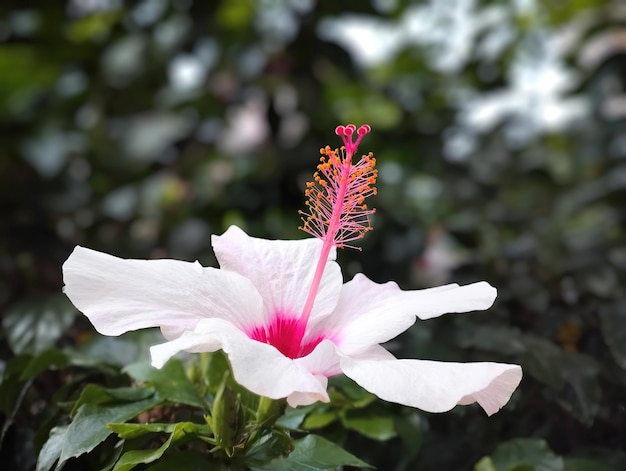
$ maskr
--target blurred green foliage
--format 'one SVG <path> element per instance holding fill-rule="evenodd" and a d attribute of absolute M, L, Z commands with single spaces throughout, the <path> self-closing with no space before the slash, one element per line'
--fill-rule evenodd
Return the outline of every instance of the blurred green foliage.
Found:
<path fill-rule="evenodd" d="M 127 258 L 170 257 L 215 264 L 208 237 L 236 223 L 257 237 L 297 238 L 304 184 L 317 164 L 319 146 L 339 144 L 332 132 L 337 124 L 368 122 L 373 128 L 362 149 L 375 151 L 380 171 L 378 210 L 362 252 L 341 252 L 340 258 L 346 278 L 361 270 L 376 281 L 396 280 L 405 288 L 486 279 L 500 290 L 497 303 L 490 311 L 421 322 L 389 346 L 400 356 L 458 361 L 489 360 L 521 363 L 526 376 L 510 404 L 490 419 L 471 406 L 438 416 L 375 402 L 338 380 L 336 402 L 285 416 L 337 443 L 379 469 L 574 470 L 626 469 L 626 370 L 626 310 L 622 287 L 626 284 L 626 116 L 624 26 L 626 12 L 619 1 L 377 1 L 327 2 L 279 0 L 195 2 L 191 0 L 72 0 L 65 2 L 27 0 L 0 4 L 0 307 L 2 314 L 0 341 L 0 417 L 3 437 L 0 460 L 13 470 L 34 469 L 37 454 L 47 442 L 45 469 L 51 469 L 71 428 L 65 421 L 84 384 L 99 384 L 101 388 L 129 388 L 133 382 L 117 368 L 147 354 L 151 332 L 118 340 L 94 337 L 91 327 L 61 300 L 61 265 L 76 243 Z M 203 457 L 175 449 L 150 469 L 166 469 L 167 462 L 203 466 Z M 289 468 L 311 448 L 331 446 L 314 438 L 300 444 Z M 69 460 L 65 469 L 105 469 L 106 462 Z M 169 438 L 161 443 L 177 443 L 181 430 L 167 430 Z M 113 398 L 136 405 L 150 397 Z M 122 453 L 109 439 L 101 445 L 111 452 Z"/>

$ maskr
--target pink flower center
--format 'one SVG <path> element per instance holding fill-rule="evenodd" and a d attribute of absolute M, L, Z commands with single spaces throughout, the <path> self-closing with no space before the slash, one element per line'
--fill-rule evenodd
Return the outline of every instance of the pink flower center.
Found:
<path fill-rule="evenodd" d="M 326 338 L 321 334 L 303 342 L 299 333 L 303 327 L 300 320 L 280 313 L 273 318 L 272 322 L 268 325 L 254 327 L 248 334 L 251 339 L 272 345 L 276 348 L 284 355 L 293 359 L 303 357 L 311 353 L 320 342 Z"/>

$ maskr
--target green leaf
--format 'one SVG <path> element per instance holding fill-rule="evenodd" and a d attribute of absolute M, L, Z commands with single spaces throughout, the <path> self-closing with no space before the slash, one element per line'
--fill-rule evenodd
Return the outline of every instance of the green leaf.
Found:
<path fill-rule="evenodd" d="M 170 446 L 176 442 L 182 439 L 187 435 L 196 433 L 195 423 L 187 422 L 173 424 L 173 428 L 169 437 L 162 446 L 157 449 L 149 450 L 132 450 L 124 453 L 116 464 L 113 471 L 129 471 L 139 464 L 151 463 L 159 459 Z"/>
<path fill-rule="evenodd" d="M 73 417 L 83 405 L 87 404 L 94 405 L 98 405 L 111 401 L 111 395 L 107 392 L 105 388 L 95 384 L 87 384 L 81 391 L 80 395 L 74 404 L 71 416 Z"/>
<path fill-rule="evenodd" d="M 565 460 L 565 464 L 564 471 L 613 471 L 615 468 L 603 462 L 591 459 L 583 458 L 571 458 Z"/>
<path fill-rule="evenodd" d="M 24 369 L 21 375 L 22 379 L 30 379 L 49 369 L 59 369 L 68 365 L 69 361 L 68 356 L 62 351 L 53 348 L 41 352 L 33 358 L 29 362 Z"/>
<path fill-rule="evenodd" d="M 146 469 L 149 471 L 172 471 L 176 470 L 187 471 L 227 471 L 225 468 L 208 460 L 206 455 L 207 454 L 189 451 L 184 452 L 170 452 L 156 463 L 151 465 Z"/>
<path fill-rule="evenodd" d="M 396 432 L 393 418 L 389 416 L 377 416 L 358 410 L 346 412 L 342 417 L 342 422 L 345 428 L 355 431 L 373 440 L 384 441 L 388 440 L 396 436 Z"/>
<path fill-rule="evenodd" d="M 288 433 L 278 430 L 272 430 L 265 433 L 250 446 L 245 455 L 246 463 L 248 466 L 263 465 L 281 456 L 287 456 L 294 448 L 293 441 Z"/>
<path fill-rule="evenodd" d="M 196 390 L 189 380 L 180 361 L 173 359 L 164 365 L 162 369 L 156 369 L 149 364 L 144 362 L 136 363 L 128 366 L 123 370 L 137 381 L 145 381 L 151 383 L 161 398 L 169 402 L 185 404 L 201 408 L 205 407 L 204 401 L 199 396 Z"/>
<path fill-rule="evenodd" d="M 113 337 L 97 335 L 81 346 L 81 352 L 89 358 L 96 359 L 106 363 L 120 366 L 127 365 L 137 362 L 149 362 L 150 358 L 149 347 L 163 341 L 163 337 L 158 329 L 143 329 L 143 330 L 128 332 L 118 337 Z"/>
<path fill-rule="evenodd" d="M 126 440 L 135 438 L 150 433 L 173 433 L 178 423 L 148 423 L 144 424 L 128 423 L 109 423 L 107 426 L 121 438 Z M 207 435 L 211 433 L 211 429 L 205 424 L 198 424 L 191 422 L 183 422 L 187 425 L 186 430 L 190 430 L 190 427 L 193 426 L 194 433 Z"/>
<path fill-rule="evenodd" d="M 319 436 L 313 435 L 309 435 L 304 438 L 296 441 L 294 450 L 288 457 L 275 460 L 264 466 L 250 467 L 254 471 L 300 471 L 304 470 L 313 471 L 332 471 L 341 466 L 351 466 L 365 468 L 373 468 L 371 466 L 335 444 Z"/>
<path fill-rule="evenodd" d="M 110 423 L 123 422 L 132 418 L 158 404 L 160 400 L 156 398 L 151 398 L 146 400 L 115 406 L 105 406 L 85 404 L 79 408 L 67 431 L 64 444 L 60 458 L 60 464 L 70 458 L 79 456 L 92 450 L 113 432 L 106 425 Z"/>
<path fill-rule="evenodd" d="M 484 457 L 474 466 L 474 471 L 497 471 L 493 462 L 491 458 L 487 456 L 488 457 Z"/>
<path fill-rule="evenodd" d="M 394 425 L 397 433 L 402 441 L 407 452 L 412 458 L 416 457 L 421 449 L 424 438 L 424 427 L 421 416 L 418 412 L 409 412 L 408 414 L 394 418 Z"/>
<path fill-rule="evenodd" d="M 43 446 L 40 452 L 37 460 L 36 471 L 50 471 L 61 455 L 63 446 L 67 432 L 69 426 L 60 426 L 58 427 L 54 427 L 51 431 L 48 439 Z"/>
<path fill-rule="evenodd" d="M 599 367 L 593 358 L 583 354 L 572 352 L 565 352 L 564 357 L 561 374 L 565 382 L 566 386 L 556 397 L 557 401 L 561 406 L 584 424 L 591 426 L 600 409 L 600 405 L 602 398 L 602 389 L 598 378 L 600 371 Z"/>
<path fill-rule="evenodd" d="M 601 322 L 601 327 L 603 336 L 613 356 L 620 367 L 626 370 L 626 300 L 600 310 L 599 314 Z"/>
<path fill-rule="evenodd" d="M 325 427 L 335 421 L 338 417 L 338 413 L 334 411 L 325 412 L 313 413 L 307 416 L 302 425 L 303 428 L 311 430 Z"/>
<path fill-rule="evenodd" d="M 537 338 L 528 338 L 526 341 L 528 350 L 523 364 L 527 372 L 551 388 L 557 403 L 586 425 L 590 425 L 593 421 L 599 410 L 602 393 L 598 377 L 600 369 L 595 359 L 587 355 L 575 352 L 568 352 L 545 340 Z"/>
<path fill-rule="evenodd" d="M 276 425 L 284 427 L 293 430 L 298 428 L 303 422 L 306 416 L 313 410 L 318 407 L 318 404 L 314 404 L 307 406 L 302 406 L 294 408 L 290 407 L 287 407 L 283 415 L 276 421 Z"/>
<path fill-rule="evenodd" d="M 174 430 L 176 423 L 147 423 L 143 424 L 127 423 L 110 423 L 106 425 L 121 438 L 126 440 L 136 438 L 145 434 L 152 433 L 166 433 L 171 434 Z"/>
<path fill-rule="evenodd" d="M 361 387 L 348 377 L 341 375 L 342 376 L 333 377 L 330 384 L 342 392 L 347 397 L 350 408 L 360 408 L 365 407 L 376 400 L 376 396 Z"/>
<path fill-rule="evenodd" d="M 185 404 L 200 407 L 204 407 L 204 403 L 191 383 L 184 370 L 182 363 L 178 360 L 174 359 L 165 364 L 161 369 L 154 368 L 149 363 L 145 362 L 136 363 L 125 367 L 123 371 L 131 376 L 135 380 L 148 382 L 152 385 L 160 396 L 167 401 Z"/>
<path fill-rule="evenodd" d="M 523 334 L 517 329 L 511 327 L 499 326 L 473 325 L 466 325 L 463 329 L 459 329 L 459 345 L 463 348 L 477 348 L 484 351 L 513 355 L 523 353 L 527 350 Z"/>
<path fill-rule="evenodd" d="M 272 399 L 262 396 L 259 400 L 258 406 L 256 410 L 256 422 L 259 426 L 266 427 L 272 426 L 283 413 L 286 406 L 286 402 L 284 399 L 280 400 Z"/>
<path fill-rule="evenodd" d="M 83 389 L 79 397 L 74 404 L 71 415 L 74 416 L 80 407 L 85 404 L 96 405 L 112 402 L 134 402 L 146 399 L 154 395 L 154 390 L 150 388 L 133 388 L 129 387 L 115 388 L 104 388 L 95 384 L 87 384 Z"/>
<path fill-rule="evenodd" d="M 28 365 L 32 359 L 32 355 L 26 354 L 22 354 L 8 360 L 4 365 L 4 370 L 0 379 L 1 379 L 0 385 L 4 385 L 12 379 L 18 380 L 23 382 L 22 373 Z M 0 404 L 2 403 L 3 395 L 0 395 Z"/>
<path fill-rule="evenodd" d="M 544 440 L 538 439 L 514 439 L 498 446 L 494 452 L 490 457 L 485 457 L 478 462 L 474 467 L 474 471 L 564 471 L 564 463 L 562 458 L 555 455 L 549 448 Z"/>
<path fill-rule="evenodd" d="M 36 354 L 52 347 L 72 323 L 77 312 L 64 294 L 32 298 L 13 305 L 4 313 L 2 320 L 2 327 L 6 335 L 7 341 L 13 352 L 17 354 L 27 353 Z"/>

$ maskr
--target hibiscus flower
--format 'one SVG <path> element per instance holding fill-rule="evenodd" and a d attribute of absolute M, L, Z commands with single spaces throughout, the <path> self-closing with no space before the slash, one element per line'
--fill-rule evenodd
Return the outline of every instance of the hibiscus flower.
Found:
<path fill-rule="evenodd" d="M 329 401 L 327 389 L 328 378 L 342 373 L 380 398 L 431 412 L 444 412 L 459 404 L 479 403 L 489 416 L 499 410 L 508 400 L 523 377 L 520 366 L 490 362 L 452 363 L 425 360 L 397 359 L 381 345 L 408 329 L 418 319 L 427 320 L 444 314 L 489 309 L 496 297 L 496 290 L 485 281 L 463 286 L 452 284 L 424 290 L 403 291 L 393 282 L 378 284 L 359 274 L 344 284 L 335 249 L 369 231 L 369 210 L 360 196 L 372 194 L 375 177 L 371 155 L 365 156 L 355 165 L 350 162 L 357 144 L 369 128 L 360 128 L 356 144 L 350 139 L 355 129 L 340 127 L 337 132 L 344 138 L 343 160 L 338 152 L 322 148 L 323 158 L 314 182 L 308 189 L 309 203 L 303 228 L 318 238 L 299 240 L 268 240 L 251 237 L 234 225 L 221 236 L 212 236 L 212 243 L 220 268 L 204 267 L 197 263 L 169 260 L 127 260 L 77 246 L 63 266 L 66 295 L 89 319 L 99 333 L 115 336 L 136 329 L 159 327 L 167 342 L 151 347 L 152 365 L 159 368 L 178 352 L 213 352 L 221 349 L 228 355 L 235 380 L 252 392 L 274 399 L 285 398 L 291 406 L 306 405 L 318 401 Z"/>

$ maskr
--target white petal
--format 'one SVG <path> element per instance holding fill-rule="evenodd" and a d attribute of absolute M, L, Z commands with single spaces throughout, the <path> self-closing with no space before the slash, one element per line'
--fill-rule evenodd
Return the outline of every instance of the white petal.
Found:
<path fill-rule="evenodd" d="M 395 337 L 410 327 L 416 321 L 416 316 L 422 319 L 429 319 L 447 313 L 456 313 L 487 309 L 493 304 L 497 291 L 485 281 L 464 286 L 450 285 L 423 290 L 403 291 L 393 282 L 379 284 L 358 273 L 352 280 L 344 285 L 338 304 L 333 314 L 316 325 L 312 330 L 333 338 L 336 344 L 346 353 L 359 352 L 371 345 L 385 342 Z"/>
<path fill-rule="evenodd" d="M 430 412 L 443 412 L 451 409 L 458 404 L 467 404 L 478 402 L 488 415 L 492 415 L 507 403 L 522 378 L 522 369 L 517 365 L 494 363 L 453 363 L 419 360 L 363 360 L 358 358 L 342 357 L 341 366 L 344 373 L 364 388 L 384 400 L 414 407 Z"/>
<path fill-rule="evenodd" d="M 358 354 L 358 360 L 396 360 L 396 357 L 390 352 L 380 345 L 372 345 Z"/>
<path fill-rule="evenodd" d="M 184 331 L 181 335 L 167 342 L 153 346 L 150 349 L 152 364 L 155 368 L 162 368 L 173 356 L 182 351 L 186 351 L 191 353 L 214 352 L 222 348 L 221 342 L 218 338 L 197 333 L 193 331 Z"/>
<path fill-rule="evenodd" d="M 151 348 L 153 366 L 159 368 L 176 353 L 183 350 L 191 352 L 216 351 L 221 348 L 227 355 L 231 364 L 235 380 L 244 387 L 257 394 L 275 399 L 286 397 L 298 393 L 315 397 L 319 400 L 328 401 L 326 386 L 313 374 L 297 362 L 284 356 L 272 346 L 250 339 L 234 325 L 221 319 L 207 319 L 199 322 L 194 332 L 186 332 L 180 337 L 171 341 Z"/>
<path fill-rule="evenodd" d="M 328 377 L 341 373 L 340 364 L 340 358 L 333 343 L 327 339 L 318 344 L 312 352 L 306 356 L 293 360 L 297 363 L 312 373 L 318 375 L 322 375 Z"/>
<path fill-rule="evenodd" d="M 337 351 L 337 347 L 329 340 L 324 340 L 307 356 L 295 360 L 316 376 L 326 390 L 329 376 L 330 377 L 341 373 L 340 362 L 340 356 Z M 288 404 L 293 407 L 308 405 L 318 401 L 329 402 L 315 394 L 295 393 L 287 397 Z M 382 347 L 378 345 L 374 345 L 358 356 L 362 359 L 386 360 L 395 358 L 392 354 Z"/>
<path fill-rule="evenodd" d="M 295 392 L 287 396 L 287 402 L 291 407 L 304 406 L 312 404 L 319 401 L 324 402 L 331 402 L 327 394 L 311 393 Z M 321 387 L 326 391 L 328 382 L 328 378 L 323 375 L 314 375 L 319 382 Z"/>
<path fill-rule="evenodd" d="M 286 316 L 299 316 L 304 306 L 321 251 L 322 241 L 314 238 L 299 240 L 268 240 L 250 237 L 236 226 L 231 226 L 222 236 L 212 236 L 212 244 L 221 268 L 239 273 L 252 281 L 263 298 L 268 315 L 280 313 Z M 336 305 L 343 281 L 339 265 L 335 261 L 336 249 L 332 248 L 323 276 L 311 315 L 311 322 L 318 317 L 330 314 Z"/>
<path fill-rule="evenodd" d="M 262 319 L 262 300 L 252 283 L 240 275 L 211 268 L 204 268 L 200 264 L 171 260 L 127 260 L 77 246 L 63 266 L 65 292 L 74 305 L 85 314 L 100 333 L 107 335 L 118 335 L 127 331 L 150 327 L 161 327 L 169 335 L 193 329 L 202 318 L 219 317 L 229 320 L 242 328 L 260 323 Z"/>
<path fill-rule="evenodd" d="M 512 394 L 519 384 L 522 378 L 522 371 L 520 367 L 512 368 L 505 371 L 494 379 L 487 388 L 469 394 L 463 397 L 458 404 L 465 405 L 477 402 L 485 410 L 488 415 L 492 415 L 499 411 L 508 401 Z"/>

